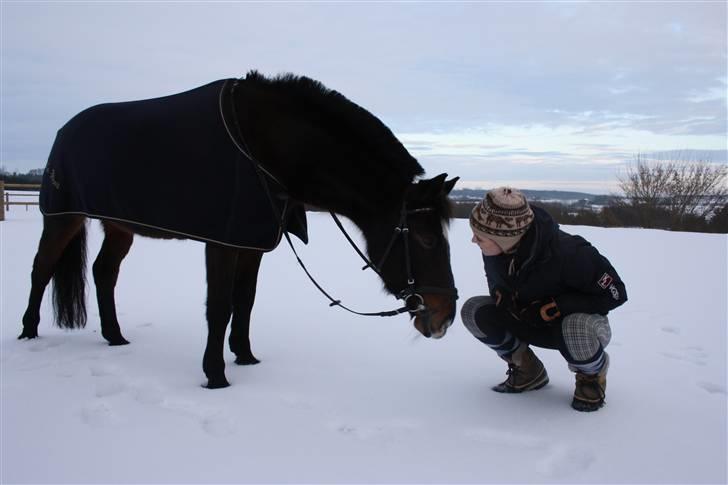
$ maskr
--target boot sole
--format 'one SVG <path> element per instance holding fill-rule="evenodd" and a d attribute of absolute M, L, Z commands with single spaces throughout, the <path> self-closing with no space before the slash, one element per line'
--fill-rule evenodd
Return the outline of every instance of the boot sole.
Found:
<path fill-rule="evenodd" d="M 540 380 L 533 384 L 520 388 L 516 388 L 508 386 L 505 384 L 500 384 L 496 386 L 492 387 L 492 390 L 499 393 L 512 394 L 520 393 L 537 390 L 542 388 L 549 383 L 549 379 L 548 375 L 545 371 L 543 376 Z"/>
<path fill-rule="evenodd" d="M 571 404 L 572 408 L 578 411 L 583 412 L 593 412 L 599 410 L 604 405 L 604 401 L 598 402 L 590 402 L 582 401 L 577 399 L 573 399 Z"/>

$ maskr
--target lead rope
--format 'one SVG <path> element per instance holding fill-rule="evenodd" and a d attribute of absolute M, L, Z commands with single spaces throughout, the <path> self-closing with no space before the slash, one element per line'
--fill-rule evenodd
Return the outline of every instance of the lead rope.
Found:
<path fill-rule="evenodd" d="M 284 231 L 285 236 L 298 262 L 310 280 L 323 295 L 330 300 L 329 307 L 337 306 L 351 313 L 363 316 L 394 316 L 409 311 L 409 307 L 405 306 L 394 310 L 378 312 L 359 312 L 351 309 L 342 304 L 340 300 L 335 299 L 326 292 L 310 273 L 299 256 L 287 232 Z"/>

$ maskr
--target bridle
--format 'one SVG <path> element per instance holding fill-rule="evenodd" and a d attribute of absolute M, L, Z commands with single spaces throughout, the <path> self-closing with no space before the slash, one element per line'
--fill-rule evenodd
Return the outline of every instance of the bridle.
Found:
<path fill-rule="evenodd" d="M 407 278 L 407 286 L 394 296 L 405 303 L 403 307 L 392 312 L 383 312 L 368 314 L 385 316 L 394 315 L 407 311 L 411 313 L 419 313 L 425 311 L 423 293 L 445 294 L 457 300 L 458 296 L 456 288 L 447 288 L 424 286 L 417 286 L 412 273 L 412 267 L 410 251 L 409 236 L 408 216 L 415 214 L 434 211 L 433 207 L 427 207 L 412 209 L 407 209 L 406 202 L 403 202 L 398 223 L 383 254 L 376 265 L 361 251 L 345 229 L 343 225 L 335 213 L 330 213 L 335 222 L 348 241 L 366 264 L 361 270 L 370 268 L 374 271 L 384 280 L 382 269 L 397 241 L 401 237 L 404 245 L 405 267 Z M 331 306 L 338 304 L 333 299 Z"/>
<path fill-rule="evenodd" d="M 409 215 L 434 211 L 432 207 L 417 208 L 408 210 L 404 200 L 401 208 L 399 221 L 377 266 L 361 251 L 346 231 L 336 214 L 330 210 L 331 216 L 348 241 L 366 264 L 361 270 L 371 268 L 384 280 L 381 270 L 397 241 L 401 235 L 404 244 L 405 266 L 407 277 L 407 286 L 394 296 L 404 302 L 403 306 L 394 310 L 378 312 L 359 312 L 351 309 L 329 295 L 310 273 L 298 254 L 287 231 L 285 231 L 285 213 L 280 213 L 268 184 L 268 176 L 284 190 L 283 197 L 288 197 L 287 191 L 282 183 L 268 172 L 259 161 L 254 158 L 243 136 L 234 103 L 234 92 L 239 80 L 234 80 L 230 94 L 232 107 L 231 111 L 238 138 L 237 141 L 230 131 L 222 115 L 223 121 L 233 142 L 239 150 L 253 165 L 270 202 L 272 209 L 278 220 L 279 226 L 298 262 L 308 277 L 320 292 L 331 301 L 329 306 L 337 306 L 352 313 L 363 316 L 393 316 L 406 312 L 413 314 L 423 313 L 427 311 L 422 293 L 434 293 L 448 295 L 457 300 L 458 296 L 456 287 L 448 288 L 417 286 L 412 273 L 412 268 L 409 243 L 409 228 L 407 219 Z"/>

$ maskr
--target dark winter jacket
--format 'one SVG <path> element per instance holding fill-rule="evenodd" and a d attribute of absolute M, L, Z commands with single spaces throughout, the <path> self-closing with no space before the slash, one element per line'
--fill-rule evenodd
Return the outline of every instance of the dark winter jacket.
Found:
<path fill-rule="evenodd" d="M 547 212 L 537 207 L 532 207 L 535 219 L 514 253 L 483 257 L 490 294 L 495 297 L 497 290 L 502 296 L 501 305 L 517 318 L 524 319 L 522 311 L 535 301 L 545 302 L 552 297 L 557 304 L 562 317 L 574 313 L 605 314 L 627 301 L 625 286 L 610 262 L 582 237 L 568 234 L 560 230 L 558 225 Z"/>

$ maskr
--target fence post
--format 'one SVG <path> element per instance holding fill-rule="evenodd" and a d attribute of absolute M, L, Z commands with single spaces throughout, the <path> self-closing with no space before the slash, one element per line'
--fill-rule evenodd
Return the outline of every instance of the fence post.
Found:
<path fill-rule="evenodd" d="M 6 208 L 5 201 L 5 196 L 4 187 L 5 183 L 4 180 L 0 180 L 0 203 L 2 206 L 0 212 L 0 221 L 4 221 L 5 217 L 5 212 Z"/>

